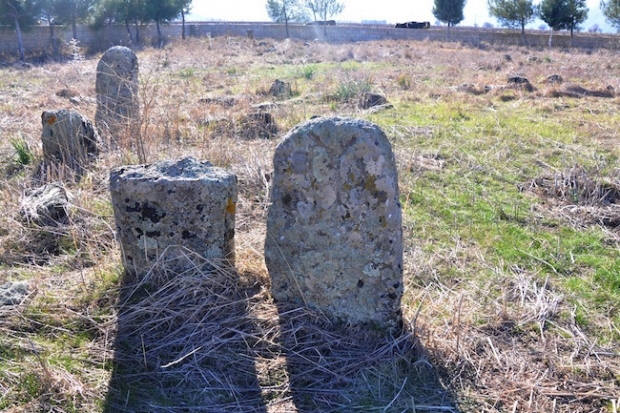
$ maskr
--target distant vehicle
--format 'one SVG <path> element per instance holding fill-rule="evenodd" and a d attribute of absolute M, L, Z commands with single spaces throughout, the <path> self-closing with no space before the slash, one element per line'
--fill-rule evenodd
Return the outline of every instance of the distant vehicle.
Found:
<path fill-rule="evenodd" d="M 310 25 L 327 26 L 334 26 L 336 25 L 336 21 L 334 20 L 329 20 L 325 21 L 314 21 L 306 23 L 306 25 Z"/>
<path fill-rule="evenodd" d="M 426 21 L 427 22 L 417 22 L 413 21 L 411 22 L 401 23 L 397 23 L 395 27 L 398 28 L 421 29 L 428 29 L 431 27 L 430 22 Z"/>

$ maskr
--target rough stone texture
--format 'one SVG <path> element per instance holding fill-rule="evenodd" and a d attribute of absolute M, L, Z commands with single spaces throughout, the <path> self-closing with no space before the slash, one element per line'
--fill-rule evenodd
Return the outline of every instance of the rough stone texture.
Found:
<path fill-rule="evenodd" d="M 199 100 L 200 103 L 209 104 L 213 104 L 218 105 L 224 107 L 232 107 L 236 105 L 240 98 L 233 96 L 222 96 L 220 97 L 206 97 Z"/>
<path fill-rule="evenodd" d="M 0 306 L 14 305 L 21 304 L 23 300 L 27 297 L 29 293 L 29 289 L 28 282 L 24 281 L 20 281 L 16 282 L 8 282 L 0 286 Z"/>
<path fill-rule="evenodd" d="M 167 270 L 181 272 L 193 267 L 192 261 L 186 257 L 193 253 L 210 260 L 225 260 L 234 265 L 234 244 L 235 210 L 237 199 L 236 176 L 220 168 L 214 167 L 208 162 L 200 162 L 192 158 L 185 158 L 177 161 L 164 161 L 149 165 L 134 165 L 115 168 L 110 172 L 110 189 L 116 224 L 117 236 L 122 248 L 124 266 L 128 274 L 140 277 L 150 270 L 159 259 Z"/>
<path fill-rule="evenodd" d="M 71 195 L 60 182 L 54 182 L 35 189 L 30 192 L 21 201 L 20 211 L 23 221 L 40 226 L 54 226 L 66 223 L 68 216 L 68 210 L 70 206 Z"/>
<path fill-rule="evenodd" d="M 508 85 L 517 89 L 524 90 L 528 92 L 532 92 L 536 90 L 531 84 L 527 78 L 515 75 L 511 76 L 509 76 L 508 81 Z"/>
<path fill-rule="evenodd" d="M 400 324 L 400 301 L 403 289 L 402 276 L 402 263 L 403 257 L 401 215 L 395 161 L 390 143 L 379 127 L 366 121 L 341 118 L 316 118 L 292 129 L 277 148 L 274 157 L 274 172 L 271 200 L 272 204 L 268 212 L 265 257 L 271 279 L 273 296 L 277 301 L 290 302 L 319 309 L 334 321 L 355 324 L 368 324 L 390 329 Z"/>
<path fill-rule="evenodd" d="M 548 78 L 545 79 L 545 83 L 550 84 L 562 84 L 564 80 L 563 79 L 561 75 L 557 74 L 553 74 L 546 77 Z"/>
<path fill-rule="evenodd" d="M 257 110 L 240 118 L 240 129 L 239 133 L 241 137 L 248 139 L 269 139 L 278 134 L 278 127 L 271 113 L 263 110 Z"/>
<path fill-rule="evenodd" d="M 290 82 L 286 82 L 276 79 L 270 87 L 269 94 L 275 97 L 290 97 L 292 94 L 292 90 Z"/>
<path fill-rule="evenodd" d="M 116 144 L 123 134 L 136 134 L 140 119 L 138 97 L 138 62 L 137 57 L 131 49 L 121 46 L 114 46 L 105 52 L 98 63 L 96 81 L 97 107 L 95 122 L 101 136 L 109 143 Z"/>
<path fill-rule="evenodd" d="M 91 158 L 98 155 L 100 143 L 100 138 L 91 121 L 79 113 L 73 110 L 60 109 L 42 112 L 42 143 L 44 160 L 55 164 L 60 163 L 68 166 L 76 172 L 81 172 Z"/>
<path fill-rule="evenodd" d="M 368 109 L 376 106 L 380 106 L 388 104 L 387 99 L 383 96 L 379 94 L 367 92 L 365 92 L 360 95 L 358 102 L 358 107 L 362 109 Z"/>

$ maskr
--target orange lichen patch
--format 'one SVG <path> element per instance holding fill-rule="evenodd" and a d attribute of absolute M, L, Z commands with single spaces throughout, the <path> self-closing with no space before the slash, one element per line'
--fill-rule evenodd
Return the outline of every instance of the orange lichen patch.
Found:
<path fill-rule="evenodd" d="M 236 205 L 233 201 L 232 198 L 228 198 L 228 200 L 226 208 L 226 212 L 232 215 L 234 215 L 236 211 Z"/>
<path fill-rule="evenodd" d="M 49 119 L 47 119 L 47 123 L 50 125 L 52 125 L 56 122 L 57 118 L 55 115 L 51 115 Z"/>

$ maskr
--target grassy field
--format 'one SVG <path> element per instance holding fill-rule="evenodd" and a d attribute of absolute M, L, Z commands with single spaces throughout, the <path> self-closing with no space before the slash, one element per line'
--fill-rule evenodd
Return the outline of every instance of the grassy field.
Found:
<path fill-rule="evenodd" d="M 20 219 L 20 203 L 27 191 L 58 175 L 41 167 L 41 111 L 70 107 L 94 120 L 97 55 L 80 60 L 29 67 L 0 67 L 0 282 L 28 281 L 29 294 L 21 303 L 0 307 L 0 411 L 11 412 L 591 412 L 617 413 L 620 408 L 620 58 L 617 52 L 489 47 L 476 49 L 453 43 L 379 41 L 349 45 L 231 38 L 205 38 L 139 51 L 141 120 L 140 136 L 123 136 L 118 149 L 102 154 L 78 183 L 64 182 L 73 197 L 68 221 L 54 227 L 37 227 Z M 380 125 L 390 139 L 397 158 L 405 235 L 405 290 L 402 303 L 406 332 L 386 338 L 371 331 L 333 326 L 309 309 L 277 308 L 272 302 L 262 253 L 273 150 L 288 129 L 314 115 L 361 117 Z M 239 179 L 236 240 L 237 268 L 206 273 L 198 259 L 195 272 L 157 279 L 158 291 L 124 281 L 107 186 L 110 167 L 188 155 L 234 171 Z M 279 129 L 271 139 L 255 138 L 265 132 L 248 115 L 265 102 Z M 367 91 L 384 95 L 393 107 L 361 110 L 358 103 Z M 291 95 L 275 97 L 268 92 L 275 79 L 291 83 Z M 527 78 L 532 85 L 508 79 L 515 76 Z M 551 82 L 550 75 L 560 75 L 564 83 Z"/>

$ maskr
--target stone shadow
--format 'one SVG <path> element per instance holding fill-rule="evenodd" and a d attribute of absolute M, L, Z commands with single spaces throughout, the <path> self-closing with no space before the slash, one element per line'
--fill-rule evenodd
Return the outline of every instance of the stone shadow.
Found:
<path fill-rule="evenodd" d="M 459 412 L 454 394 L 441 383 L 439 370 L 431 362 L 431 357 L 413 331 L 405 327 L 395 335 L 363 326 L 354 327 L 334 324 L 322 315 L 308 309 L 279 304 L 280 335 L 286 354 L 286 363 L 290 385 L 290 392 L 297 412 L 368 412 L 372 411 L 391 412 L 429 411 L 434 412 Z"/>
<path fill-rule="evenodd" d="M 388 138 L 378 126 L 364 120 L 334 117 L 314 119 L 299 125 L 289 132 L 276 149 L 265 240 L 265 261 L 271 281 L 271 293 L 279 306 L 280 342 L 284 351 L 291 396 L 297 412 L 324 412 L 415 411 L 420 404 L 425 410 L 455 411 L 451 395 L 441 384 L 423 348 L 412 331 L 403 330 L 400 305 L 403 292 L 403 258 L 402 215 L 395 158 Z"/>
<path fill-rule="evenodd" d="M 259 384 L 252 352 L 255 324 L 248 314 L 248 297 L 253 295 L 258 288 L 256 283 L 242 278 L 235 270 L 203 259 L 186 250 L 185 254 L 197 264 L 186 272 L 166 271 L 165 251 L 157 265 L 157 273 L 150 272 L 138 282 L 126 275 L 120 288 L 117 309 L 117 327 L 109 388 L 103 411 L 108 413 L 117 412 L 233 412 L 264 413 L 266 409 Z M 172 254 L 178 258 L 179 250 Z"/>

